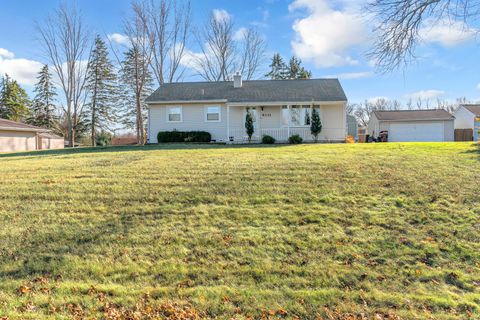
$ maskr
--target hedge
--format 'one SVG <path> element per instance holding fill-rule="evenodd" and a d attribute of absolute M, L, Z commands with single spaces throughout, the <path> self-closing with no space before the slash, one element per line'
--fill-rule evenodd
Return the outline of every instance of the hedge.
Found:
<path fill-rule="evenodd" d="M 187 132 L 179 131 L 163 131 L 158 133 L 157 137 L 158 143 L 185 142 L 211 142 L 211 135 L 209 132 L 201 131 L 191 131 Z"/>

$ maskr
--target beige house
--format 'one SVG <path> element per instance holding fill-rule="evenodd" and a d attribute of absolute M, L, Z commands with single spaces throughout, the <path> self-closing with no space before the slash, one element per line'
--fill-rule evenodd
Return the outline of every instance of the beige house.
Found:
<path fill-rule="evenodd" d="M 245 128 L 245 119 L 247 111 L 253 115 L 255 131 L 253 135 L 254 141 L 259 141 L 263 135 L 270 135 L 280 142 L 285 142 L 292 134 L 299 134 L 306 141 L 312 141 L 309 122 L 314 108 L 319 112 L 323 127 L 322 131 L 318 138 L 321 141 L 344 141 L 347 134 L 346 107 L 347 99 L 338 79 L 284 80 L 266 80 L 242 81 L 241 76 L 235 75 L 234 81 L 218 82 L 197 82 L 164 84 L 147 99 L 148 109 L 148 143 L 157 143 L 157 134 L 161 131 L 208 131 L 212 136 L 212 140 L 219 142 L 242 143 L 248 141 Z"/>
<path fill-rule="evenodd" d="M 13 121 L 2 119 L 0 119 L 0 152 L 9 152 L 28 151 L 46 149 L 57 149 L 64 148 L 64 139 L 61 137 L 54 134 L 50 130 L 29 125 Z"/>

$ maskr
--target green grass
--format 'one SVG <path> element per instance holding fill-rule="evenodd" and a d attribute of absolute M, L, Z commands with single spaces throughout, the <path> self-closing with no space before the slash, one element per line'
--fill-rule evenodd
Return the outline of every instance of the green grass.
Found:
<path fill-rule="evenodd" d="M 480 151 L 471 143 L 390 143 L 384 144 L 273 146 L 183 146 L 179 145 L 52 151 L 0 155 L 0 315 L 13 319 L 71 319 L 79 308 L 87 319 L 104 317 L 105 301 L 130 310 L 148 293 L 152 305 L 170 302 L 188 305 L 210 318 L 230 319 L 257 318 L 268 310 L 286 310 L 286 318 L 325 316 L 325 306 L 340 313 L 395 314 L 404 319 L 477 319 L 480 312 Z"/>

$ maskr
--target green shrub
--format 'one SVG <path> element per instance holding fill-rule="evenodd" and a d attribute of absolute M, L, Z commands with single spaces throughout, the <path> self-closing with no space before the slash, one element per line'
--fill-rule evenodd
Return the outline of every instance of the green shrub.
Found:
<path fill-rule="evenodd" d="M 276 140 L 271 136 L 267 135 L 263 135 L 262 139 L 262 143 L 265 144 L 274 144 Z"/>
<path fill-rule="evenodd" d="M 107 146 L 111 145 L 112 138 L 112 134 L 106 131 L 103 130 L 99 133 L 97 133 L 96 138 L 96 145 L 99 146 Z"/>
<path fill-rule="evenodd" d="M 295 135 L 290 136 L 288 140 L 290 144 L 299 144 L 303 142 L 303 140 L 301 136 L 297 134 L 293 134 Z"/>
<path fill-rule="evenodd" d="M 211 135 L 209 132 L 201 131 L 190 131 L 186 132 L 182 131 L 162 131 L 157 134 L 157 139 L 159 143 L 185 142 L 211 142 Z"/>

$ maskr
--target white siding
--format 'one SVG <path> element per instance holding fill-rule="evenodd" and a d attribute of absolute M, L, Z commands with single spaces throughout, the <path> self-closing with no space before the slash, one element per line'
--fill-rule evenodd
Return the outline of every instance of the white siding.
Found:
<path fill-rule="evenodd" d="M 36 150 L 36 132 L 11 131 L 0 131 L 0 152 L 10 152 L 27 151 Z"/>
<path fill-rule="evenodd" d="M 474 129 L 474 121 L 475 115 L 468 110 L 464 107 L 460 106 L 456 111 L 454 114 L 455 118 L 455 129 Z"/>
<path fill-rule="evenodd" d="M 438 137 L 429 141 L 443 141 L 447 142 L 454 141 L 454 120 L 449 120 L 447 121 L 377 121 L 378 124 L 376 126 L 378 131 L 375 131 L 375 137 L 377 137 L 379 132 L 385 130 L 389 132 L 389 141 L 419 141 L 414 137 L 410 137 L 410 132 L 406 132 L 404 137 L 399 137 L 398 126 L 403 126 L 407 131 L 409 126 L 413 126 L 417 129 L 414 130 L 422 130 L 422 127 L 425 127 L 425 130 L 432 130 L 432 126 L 438 127 Z M 396 126 L 396 131 L 393 133 L 397 136 L 392 136 L 392 125 Z M 441 128 L 439 128 L 440 124 Z"/>
<path fill-rule="evenodd" d="M 371 136 L 376 137 L 378 136 L 380 131 L 379 126 L 379 122 L 375 114 L 372 113 L 369 120 L 367 127 L 367 134 L 369 134 Z"/>

